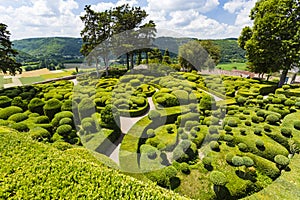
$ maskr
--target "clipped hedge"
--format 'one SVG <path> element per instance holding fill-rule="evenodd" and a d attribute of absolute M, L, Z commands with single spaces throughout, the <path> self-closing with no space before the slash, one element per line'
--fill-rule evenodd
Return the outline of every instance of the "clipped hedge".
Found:
<path fill-rule="evenodd" d="M 0 119 L 4 119 L 6 120 L 11 116 L 18 113 L 22 113 L 23 112 L 22 108 L 15 106 L 11 106 L 4 108 L 0 110 Z"/>
<path fill-rule="evenodd" d="M 28 107 L 29 111 L 34 112 L 32 113 L 37 113 L 41 115 L 45 114 L 44 113 L 43 107 L 45 104 L 46 103 L 42 100 L 38 98 L 34 98 L 29 102 Z"/>
<path fill-rule="evenodd" d="M 11 104 L 12 99 L 6 96 L 0 96 L 0 108 L 4 108 L 10 106 Z"/>
<path fill-rule="evenodd" d="M 62 105 L 60 101 L 55 98 L 48 100 L 44 106 L 43 108 L 45 116 L 46 114 L 51 121 L 54 118 L 55 114 L 60 112 L 61 111 L 61 107 Z"/>

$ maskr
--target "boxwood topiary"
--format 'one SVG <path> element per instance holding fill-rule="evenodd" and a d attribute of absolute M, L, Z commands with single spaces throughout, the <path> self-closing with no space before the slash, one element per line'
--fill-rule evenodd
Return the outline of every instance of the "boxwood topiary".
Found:
<path fill-rule="evenodd" d="M 28 119 L 28 115 L 24 113 L 18 113 L 11 115 L 8 119 L 9 121 L 20 122 L 25 120 Z"/>
<path fill-rule="evenodd" d="M 289 138 L 289 136 L 290 138 L 292 134 L 292 130 L 288 128 L 283 127 L 282 129 L 281 127 L 281 134 L 284 136 Z"/>
<path fill-rule="evenodd" d="M 37 113 L 41 115 L 43 115 L 44 114 L 43 107 L 45 104 L 46 103 L 42 100 L 38 98 L 33 98 L 28 105 L 29 112 L 30 111 L 34 113 Z"/>
<path fill-rule="evenodd" d="M 64 101 L 64 102 L 61 107 L 61 111 L 72 111 L 72 100 L 68 100 Z"/>
<path fill-rule="evenodd" d="M 294 120 L 294 128 L 298 130 L 300 130 L 300 120 L 296 120 L 295 122 Z"/>
<path fill-rule="evenodd" d="M 79 116 L 81 120 L 87 117 L 91 117 L 93 113 L 94 114 L 96 112 L 95 105 L 92 99 L 88 98 L 83 98 L 78 105 L 78 108 Z"/>
<path fill-rule="evenodd" d="M 222 172 L 216 171 L 212 171 L 214 172 L 211 172 L 210 176 L 210 180 L 214 185 L 219 186 L 225 186 L 228 182 L 227 178 Z"/>
<path fill-rule="evenodd" d="M 49 123 L 50 121 L 48 117 L 46 116 L 38 116 L 37 118 L 36 116 L 35 123 L 40 124 Z"/>
<path fill-rule="evenodd" d="M 245 125 L 247 126 L 251 126 L 251 121 L 247 121 L 249 120 L 245 121 Z"/>
<path fill-rule="evenodd" d="M 28 109 L 27 102 L 23 100 L 22 99 L 22 98 L 18 96 L 14 98 L 11 103 L 12 106 L 17 106 L 23 109 L 23 111 L 27 110 Z"/>
<path fill-rule="evenodd" d="M 237 127 L 237 125 L 238 125 L 236 120 L 232 119 L 230 119 L 229 121 L 228 119 L 227 125 L 231 127 Z"/>
<path fill-rule="evenodd" d="M 244 143 L 240 143 L 239 142 L 238 147 L 241 152 L 247 152 L 248 150 L 248 146 Z"/>
<path fill-rule="evenodd" d="M 266 120 L 269 124 L 274 125 L 278 122 L 280 121 L 280 119 L 277 115 L 273 114 L 269 114 L 266 118 Z"/>
<path fill-rule="evenodd" d="M 74 124 L 72 119 L 70 118 L 64 118 L 59 121 L 59 125 L 62 125 L 67 124 L 72 126 L 73 128 L 74 126 Z"/>
<path fill-rule="evenodd" d="M 61 110 L 61 105 L 62 105 L 60 101 L 55 98 L 48 100 L 44 106 L 43 108 L 44 112 L 45 115 L 49 117 L 50 121 L 51 120 L 54 118 L 55 114 L 60 112 Z"/>
<path fill-rule="evenodd" d="M 18 123 L 14 123 L 10 124 L 10 127 L 20 132 L 25 132 L 29 131 L 29 129 L 26 123 L 20 122 Z"/>
<path fill-rule="evenodd" d="M 215 151 L 218 151 L 219 149 L 219 143 L 216 141 L 211 141 L 209 144 L 211 149 Z"/>
<path fill-rule="evenodd" d="M 179 167 L 181 172 L 188 175 L 189 173 L 190 175 L 190 168 L 189 164 L 188 164 L 184 162 L 182 163 L 181 163 Z"/>
<path fill-rule="evenodd" d="M 34 127 L 36 128 L 31 129 L 29 132 L 30 135 L 33 140 L 42 141 L 46 141 L 50 140 L 51 136 L 50 132 L 43 128 L 39 127 Z"/>
<path fill-rule="evenodd" d="M 21 113 L 23 112 L 22 108 L 14 106 L 9 106 L 11 107 L 4 108 L 0 110 L 0 119 L 4 119 L 6 120 L 11 116 L 17 113 Z"/>
<path fill-rule="evenodd" d="M 255 143 L 257 148 L 260 148 L 258 149 L 264 148 L 264 142 L 261 140 L 256 140 L 256 142 Z"/>
<path fill-rule="evenodd" d="M 11 104 L 12 99 L 6 96 L 0 96 L 0 108 L 4 108 L 10 106 Z"/>
<path fill-rule="evenodd" d="M 262 132 L 263 131 L 259 128 L 255 128 L 254 130 L 254 134 L 259 136 L 263 135 L 261 134 Z"/>
<path fill-rule="evenodd" d="M 60 126 L 59 126 L 56 131 L 58 134 L 64 137 L 67 137 L 70 133 L 71 135 L 72 130 L 72 126 L 70 125 L 65 124 Z"/>
<path fill-rule="evenodd" d="M 274 158 L 274 160 L 276 163 L 279 169 L 283 169 L 284 168 L 288 165 L 290 161 L 286 156 L 280 155 L 276 155 Z"/>
<path fill-rule="evenodd" d="M 158 111 L 154 110 L 151 110 L 148 114 L 148 118 L 151 120 L 155 120 L 159 119 L 161 115 Z"/>

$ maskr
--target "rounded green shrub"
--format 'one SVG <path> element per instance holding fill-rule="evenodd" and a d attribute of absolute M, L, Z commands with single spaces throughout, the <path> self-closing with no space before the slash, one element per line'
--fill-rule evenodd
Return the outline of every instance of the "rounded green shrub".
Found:
<path fill-rule="evenodd" d="M 244 128 L 240 129 L 241 136 L 242 135 L 248 135 L 246 133 L 246 129 L 242 129 Z"/>
<path fill-rule="evenodd" d="M 281 129 L 281 134 L 284 136 L 289 138 L 289 136 L 290 138 L 292 134 L 292 130 L 290 128 L 286 128 L 284 127 L 282 128 Z"/>
<path fill-rule="evenodd" d="M 281 87 L 285 90 L 291 89 L 290 88 L 290 86 L 288 85 L 284 85 Z"/>
<path fill-rule="evenodd" d="M 256 140 L 255 145 L 256 143 L 256 147 L 260 149 L 260 148 L 264 148 L 264 142 L 261 140 Z"/>
<path fill-rule="evenodd" d="M 29 129 L 26 123 L 20 122 L 16 123 L 14 123 L 10 125 L 10 127 L 20 132 L 25 132 L 29 131 Z"/>
<path fill-rule="evenodd" d="M 243 159 L 243 163 L 246 167 L 250 167 L 254 165 L 254 162 L 250 157 L 244 156 L 241 158 Z"/>
<path fill-rule="evenodd" d="M 245 125 L 247 126 L 251 126 L 251 121 L 247 121 L 249 120 L 245 121 Z"/>
<path fill-rule="evenodd" d="M 67 137 L 70 133 L 71 135 L 72 130 L 72 126 L 65 124 L 66 125 L 62 125 L 57 128 L 56 132 L 60 135 L 64 137 Z"/>
<path fill-rule="evenodd" d="M 6 120 L 11 116 L 18 113 L 22 113 L 23 112 L 22 108 L 14 106 L 11 106 L 4 108 L 0 110 L 0 119 L 4 119 Z"/>
<path fill-rule="evenodd" d="M 205 167 L 206 166 L 211 166 L 213 159 L 211 157 L 207 156 L 205 156 L 202 160 L 202 161 Z"/>
<path fill-rule="evenodd" d="M 219 143 L 216 141 L 211 141 L 209 144 L 211 149 L 215 151 L 218 151 L 219 149 Z"/>
<path fill-rule="evenodd" d="M 12 106 L 16 106 L 22 108 L 23 110 L 24 111 L 28 109 L 28 107 L 26 101 L 22 100 L 22 98 L 18 96 L 14 98 L 11 103 Z"/>
<path fill-rule="evenodd" d="M 61 110 L 61 105 L 62 105 L 60 101 L 55 98 L 51 98 L 53 99 L 48 100 L 44 106 L 43 108 L 45 116 L 46 114 L 51 121 L 54 118 L 55 114 L 60 112 Z"/>
<path fill-rule="evenodd" d="M 183 173 L 188 175 L 189 173 L 190 175 L 190 166 L 186 163 L 184 162 L 180 164 L 180 171 Z"/>
<path fill-rule="evenodd" d="M 43 107 L 45 104 L 46 103 L 42 100 L 38 98 L 33 98 L 28 105 L 29 112 L 30 110 L 33 113 L 37 113 L 41 115 L 44 115 Z"/>
<path fill-rule="evenodd" d="M 277 115 L 273 114 L 269 114 L 266 118 L 266 120 L 269 124 L 273 125 L 280 121 L 280 119 Z"/>
<path fill-rule="evenodd" d="M 66 124 L 71 125 L 73 128 L 74 125 L 73 120 L 70 118 L 64 118 L 60 120 L 59 123 L 60 126 Z"/>
<path fill-rule="evenodd" d="M 238 156 L 233 156 L 232 160 L 232 164 L 237 167 L 244 165 L 244 161 L 242 157 Z"/>
<path fill-rule="evenodd" d="M 244 143 L 240 143 L 239 142 L 238 147 L 241 152 L 247 152 L 248 150 L 248 146 Z"/>
<path fill-rule="evenodd" d="M 250 111 L 248 110 L 244 110 L 243 113 L 245 115 L 250 115 Z"/>
<path fill-rule="evenodd" d="M 247 98 L 241 96 L 237 98 L 236 101 L 239 105 L 244 105 L 247 100 Z"/>
<path fill-rule="evenodd" d="M 231 132 L 232 130 L 232 128 L 230 126 L 226 125 L 225 124 L 224 130 L 227 132 Z"/>
<path fill-rule="evenodd" d="M 148 118 L 151 120 L 156 120 L 160 118 L 161 116 L 161 115 L 158 111 L 154 110 L 151 110 L 148 114 Z"/>
<path fill-rule="evenodd" d="M 39 124 L 43 124 L 48 123 L 50 122 L 49 118 L 46 116 L 38 116 L 37 118 L 36 116 L 35 123 Z"/>
<path fill-rule="evenodd" d="M 209 133 L 212 134 L 218 134 L 218 127 L 216 126 L 209 126 Z"/>
<path fill-rule="evenodd" d="M 25 120 L 28 119 L 28 115 L 24 113 L 18 113 L 11 115 L 8 119 L 9 121 L 20 122 Z"/>
<path fill-rule="evenodd" d="M 264 125 L 264 131 L 269 132 L 271 132 L 271 127 L 268 125 Z"/>
<path fill-rule="evenodd" d="M 300 120 L 296 120 L 295 122 L 294 120 L 294 127 L 295 129 L 300 130 Z M 0 112 L 1 112 L 1 111 L 0 110 Z"/>
<path fill-rule="evenodd" d="M 146 133 L 147 133 L 148 138 L 152 138 L 155 137 L 155 133 L 153 129 L 148 129 Z"/>
<path fill-rule="evenodd" d="M 227 178 L 222 172 L 216 171 L 212 171 L 214 172 L 211 172 L 210 176 L 210 180 L 214 185 L 219 186 L 225 186 L 228 182 Z"/>
<path fill-rule="evenodd" d="M 64 101 L 64 102 L 61 107 L 61 111 L 72 111 L 72 102 L 73 104 L 72 100 L 68 100 Z"/>
<path fill-rule="evenodd" d="M 232 164 L 232 159 L 235 155 L 231 153 L 230 153 L 226 155 L 225 159 L 228 164 Z"/>
<path fill-rule="evenodd" d="M 185 124 L 185 129 L 188 131 L 192 131 L 190 130 L 194 127 L 197 127 L 199 124 L 199 122 L 195 121 L 187 121 Z"/>
<path fill-rule="evenodd" d="M 263 131 L 259 128 L 255 128 L 254 130 L 254 134 L 259 136 L 263 135 L 261 134 L 262 132 Z"/>
<path fill-rule="evenodd" d="M 51 136 L 50 132 L 43 128 L 39 127 L 36 127 L 32 129 L 29 132 L 29 134 L 33 140 L 42 141 L 46 141 L 50 140 Z"/>
<path fill-rule="evenodd" d="M 104 123 L 106 127 L 116 129 L 120 126 L 120 113 L 116 107 L 112 104 L 109 104 L 105 106 L 103 110 L 102 109 L 100 113 L 101 115 L 101 119 L 102 123 Z"/>
<path fill-rule="evenodd" d="M 6 96 L 0 96 L 0 108 L 4 108 L 10 106 L 11 106 L 12 99 Z"/>
<path fill-rule="evenodd" d="M 251 121 L 254 123 L 259 123 L 260 121 L 259 117 L 257 116 L 253 116 L 252 118 L 251 116 Z"/>
<path fill-rule="evenodd" d="M 78 105 L 78 108 L 79 116 L 81 120 L 87 117 L 91 117 L 96 111 L 95 109 L 95 105 L 92 99 L 88 98 L 83 98 Z"/>
<path fill-rule="evenodd" d="M 287 99 L 284 103 L 285 106 L 294 106 L 296 102 L 290 99 Z"/>
<path fill-rule="evenodd" d="M 279 168 L 283 168 L 285 167 L 289 164 L 290 160 L 285 156 L 281 155 L 276 155 L 274 158 L 274 160 L 276 163 L 277 164 L 281 167 Z"/>
<path fill-rule="evenodd" d="M 228 120 L 227 125 L 231 127 L 237 127 L 238 125 L 237 121 L 233 119 L 229 119 L 231 120 Z"/>

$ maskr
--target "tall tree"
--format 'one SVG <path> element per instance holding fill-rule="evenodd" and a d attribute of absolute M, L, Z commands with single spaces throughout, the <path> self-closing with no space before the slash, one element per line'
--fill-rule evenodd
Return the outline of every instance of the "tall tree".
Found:
<path fill-rule="evenodd" d="M 216 45 L 210 40 L 201 40 L 200 43 L 202 46 L 208 53 L 213 60 L 214 61 L 214 65 L 216 65 L 220 62 L 221 56 L 220 51 L 220 47 Z"/>
<path fill-rule="evenodd" d="M 251 11 L 250 17 L 254 22 L 253 28 L 245 27 L 243 30 L 239 39 L 240 46 L 246 50 L 246 56 L 248 60 L 253 66 L 253 71 L 260 73 L 282 71 L 282 72 L 278 86 L 281 87 L 285 80 L 288 72 L 291 68 L 300 64 L 299 58 L 300 54 L 300 2 L 297 0 L 259 0 Z"/>
<path fill-rule="evenodd" d="M 111 50 L 111 45 L 110 38 L 113 36 L 112 25 L 111 11 L 97 12 L 91 9 L 91 5 L 85 7 L 85 15 L 80 17 L 84 24 L 84 29 L 80 32 L 83 40 L 83 44 L 81 49 L 81 53 L 85 56 L 88 56 L 88 62 L 92 62 L 94 60 L 96 64 L 96 70 L 99 77 L 99 66 L 100 58 L 102 58 L 105 64 L 106 74 L 108 74 L 109 61 L 109 57 Z"/>
<path fill-rule="evenodd" d="M 15 76 L 16 72 L 17 72 L 21 73 L 22 71 L 21 64 L 16 62 L 15 58 L 14 58 L 18 53 L 17 51 L 12 48 L 12 43 L 10 40 L 10 33 L 7 29 L 7 25 L 0 23 L 0 70 L 4 73 L 10 72 L 8 73 Z"/>
<path fill-rule="evenodd" d="M 210 57 L 208 53 L 202 46 L 199 41 L 193 40 L 190 41 L 184 44 L 179 47 L 178 59 L 179 63 L 183 69 L 184 70 L 189 70 L 187 71 L 194 70 L 200 71 L 204 68 L 212 69 L 214 66 L 212 58 Z"/>
<path fill-rule="evenodd" d="M 171 61 L 170 54 L 168 49 L 166 49 L 162 60 L 162 63 L 167 64 L 171 64 Z"/>

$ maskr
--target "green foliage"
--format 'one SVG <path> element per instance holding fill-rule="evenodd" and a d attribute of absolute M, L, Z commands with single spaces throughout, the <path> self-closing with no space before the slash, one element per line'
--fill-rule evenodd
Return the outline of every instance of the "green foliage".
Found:
<path fill-rule="evenodd" d="M 9 121 L 20 122 L 25 120 L 28 119 L 28 115 L 24 113 L 18 113 L 11 115 L 8 119 Z"/>
<path fill-rule="evenodd" d="M 295 122 L 294 120 L 294 128 L 298 130 L 300 130 L 300 120 L 296 120 Z"/>
<path fill-rule="evenodd" d="M 220 186 L 225 186 L 228 182 L 228 180 L 226 176 L 221 172 L 217 171 L 214 171 L 210 173 L 210 177 L 209 177 L 211 182 L 215 185 Z"/>
<path fill-rule="evenodd" d="M 219 143 L 216 141 L 211 141 L 209 144 L 211 149 L 215 151 L 218 151 L 219 149 Z"/>
<path fill-rule="evenodd" d="M 26 123 L 22 122 L 20 122 L 16 123 L 10 124 L 10 127 L 20 132 L 25 132 L 29 131 L 29 129 Z"/>
<path fill-rule="evenodd" d="M 243 161 L 243 165 L 247 166 L 245 167 L 250 167 L 254 165 L 254 161 L 249 157 L 245 156 L 242 157 Z"/>
<path fill-rule="evenodd" d="M 256 143 L 256 147 L 260 149 L 263 148 L 264 148 L 264 142 L 262 140 L 258 139 L 257 141 L 256 139 L 255 145 Z"/>
<path fill-rule="evenodd" d="M 215 108 L 216 104 L 216 103 L 213 97 L 209 95 L 206 95 L 202 97 L 199 104 L 199 108 L 202 110 L 211 110 Z"/>
<path fill-rule="evenodd" d="M 96 111 L 95 110 L 95 105 L 93 101 L 89 98 L 85 98 L 83 99 L 82 99 L 78 105 L 78 108 L 79 116 L 81 120 L 87 117 L 91 117 Z"/>
<path fill-rule="evenodd" d="M 17 106 L 23 109 L 23 111 L 27 110 L 28 109 L 27 104 L 28 103 L 23 100 L 21 99 L 23 98 L 18 96 L 14 98 L 13 99 L 11 103 L 12 106 Z"/>
<path fill-rule="evenodd" d="M 72 126 L 68 125 L 69 124 L 66 124 L 59 126 L 56 131 L 58 134 L 64 137 L 68 137 L 68 135 L 70 135 L 72 131 Z"/>
<path fill-rule="evenodd" d="M 283 167 L 285 167 L 289 164 L 290 160 L 285 156 L 281 155 L 276 155 L 274 159 L 275 162 L 279 165 Z"/>
<path fill-rule="evenodd" d="M 247 152 L 249 150 L 247 145 L 244 143 L 239 143 L 238 146 L 239 150 L 243 152 Z"/>
<path fill-rule="evenodd" d="M 277 115 L 271 114 L 266 117 L 266 121 L 270 124 L 273 125 L 280 121 L 280 119 Z"/>
<path fill-rule="evenodd" d="M 39 127 L 34 127 L 36 128 L 31 129 L 29 133 L 29 134 L 33 140 L 42 141 L 49 141 L 51 137 L 51 136 L 50 132 L 43 128 Z"/>
<path fill-rule="evenodd" d="M 292 130 L 290 128 L 282 127 L 281 130 L 281 134 L 286 137 L 290 138 L 292 134 Z"/>
<path fill-rule="evenodd" d="M 43 115 L 44 114 L 43 107 L 45 104 L 46 103 L 42 100 L 38 98 L 34 98 L 29 102 L 28 107 L 29 111 L 34 112 L 32 113 L 37 113 L 41 115 Z"/>
<path fill-rule="evenodd" d="M 151 120 L 158 120 L 160 118 L 161 114 L 159 112 L 155 110 L 151 110 L 148 114 L 148 118 Z"/>
<path fill-rule="evenodd" d="M 244 165 L 244 159 L 242 157 L 238 156 L 233 156 L 232 160 L 232 164 L 237 167 L 239 167 L 243 165 Z"/>
<path fill-rule="evenodd" d="M 0 108 L 4 108 L 10 106 L 11 104 L 12 99 L 6 96 L 0 96 Z"/>
<path fill-rule="evenodd" d="M 49 100 L 48 100 L 44 106 L 43 109 L 46 116 L 51 120 L 54 118 L 55 114 L 61 111 L 61 105 L 62 105 L 60 101 L 54 98 Z"/>
<path fill-rule="evenodd" d="M 120 125 L 120 114 L 116 107 L 114 105 L 110 104 L 107 104 L 104 109 L 100 111 L 101 116 L 101 120 L 103 124 L 104 123 L 106 127 L 113 128 L 118 128 Z"/>
<path fill-rule="evenodd" d="M 0 119 L 5 119 L 5 120 L 9 118 L 11 116 L 17 113 L 21 113 L 23 112 L 22 108 L 21 108 L 14 106 L 11 106 L 4 108 L 0 110 Z"/>

